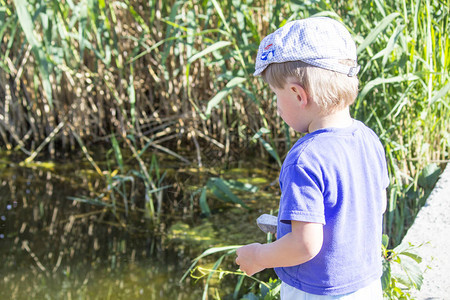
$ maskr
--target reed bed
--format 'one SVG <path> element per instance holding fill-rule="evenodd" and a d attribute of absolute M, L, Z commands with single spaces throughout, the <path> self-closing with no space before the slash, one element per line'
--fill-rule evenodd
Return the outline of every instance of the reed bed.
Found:
<path fill-rule="evenodd" d="M 423 202 L 438 169 L 448 161 L 450 117 L 449 106 L 449 14 L 450 0 L 406 0 L 389 3 L 381 1 L 312 1 L 306 4 L 295 1 L 246 1 L 242 0 L 174 1 L 151 0 L 147 1 L 50 1 L 0 0 L 0 137 L 3 149 L 23 151 L 32 160 L 40 151 L 55 155 L 83 148 L 86 153 L 100 143 L 117 151 L 118 147 L 126 148 L 138 159 L 142 150 L 149 148 L 171 155 L 184 164 L 217 165 L 238 160 L 246 150 L 279 162 L 297 136 L 277 117 L 274 97 L 262 81 L 252 76 L 255 55 L 261 38 L 291 20 L 316 15 L 326 15 L 342 21 L 349 29 L 357 42 L 359 55 L 361 92 L 352 110 L 355 117 L 365 122 L 379 134 L 386 148 L 391 181 L 385 228 L 394 243 L 398 243 Z M 145 170 L 147 162 L 138 160 L 141 170 Z M 147 175 L 149 189 L 153 186 Z"/>

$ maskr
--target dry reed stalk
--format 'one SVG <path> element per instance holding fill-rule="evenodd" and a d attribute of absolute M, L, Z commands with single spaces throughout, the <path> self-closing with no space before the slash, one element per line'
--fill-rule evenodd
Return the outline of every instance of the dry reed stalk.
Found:
<path fill-rule="evenodd" d="M 48 271 L 40 261 L 39 259 L 34 252 L 30 249 L 29 244 L 30 243 L 26 240 L 22 242 L 22 248 L 28 252 L 38 268 L 43 272 L 49 275 L 49 273 Z"/>

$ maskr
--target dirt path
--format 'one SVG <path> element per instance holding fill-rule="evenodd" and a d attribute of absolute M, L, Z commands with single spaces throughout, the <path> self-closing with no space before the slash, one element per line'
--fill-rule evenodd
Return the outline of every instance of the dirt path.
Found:
<path fill-rule="evenodd" d="M 441 176 L 434 189 L 427 200 L 426 204 L 420 211 L 413 225 L 403 239 L 415 245 L 428 242 L 417 250 L 423 260 L 421 268 L 426 270 L 424 274 L 424 282 L 420 291 L 413 293 L 414 299 L 423 300 L 450 299 L 450 165 L 448 165 Z M 431 269 L 426 269 L 428 265 Z"/>

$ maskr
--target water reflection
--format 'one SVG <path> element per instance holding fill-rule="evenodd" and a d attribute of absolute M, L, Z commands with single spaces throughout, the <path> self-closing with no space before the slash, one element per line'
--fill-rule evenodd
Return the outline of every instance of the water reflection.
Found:
<path fill-rule="evenodd" d="M 68 166 L 55 170 L 56 166 L 25 168 L 6 164 L 0 166 L 0 255 L 1 259 L 0 274 L 0 299 L 200 299 L 202 291 L 188 280 L 182 287 L 178 281 L 190 262 L 189 255 L 183 255 L 166 249 L 162 236 L 157 234 L 141 215 L 136 215 L 135 220 L 140 226 L 135 226 L 121 222 L 119 217 L 103 207 L 68 200 L 68 196 L 96 197 L 99 187 L 105 186 L 101 178 L 96 178 L 83 171 L 84 166 L 78 163 L 74 169 Z"/>

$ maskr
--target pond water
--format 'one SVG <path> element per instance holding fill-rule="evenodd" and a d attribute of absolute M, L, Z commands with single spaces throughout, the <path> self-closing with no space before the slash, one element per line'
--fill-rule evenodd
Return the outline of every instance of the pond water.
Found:
<path fill-rule="evenodd" d="M 22 166 L 12 163 L 5 157 L 0 157 L 0 255 L 2 263 L 0 267 L 0 299 L 202 299 L 203 284 L 189 277 L 180 284 L 180 279 L 196 256 L 210 247 L 245 243 L 255 241 L 264 242 L 266 237 L 254 226 L 254 219 L 261 213 L 266 213 L 276 208 L 277 201 L 272 200 L 276 189 L 272 182 L 277 177 L 276 170 L 262 170 L 236 169 L 230 171 L 227 176 L 237 176 L 248 179 L 261 188 L 259 193 L 241 196 L 249 206 L 264 208 L 247 210 L 237 205 L 213 200 L 217 204 L 211 206 L 213 213 L 209 218 L 201 217 L 190 197 L 185 195 L 178 200 L 170 199 L 170 191 L 164 196 L 171 203 L 164 206 L 160 224 L 156 225 L 146 218 L 144 213 L 138 209 L 113 213 L 111 208 L 75 201 L 71 197 L 94 197 L 106 190 L 104 180 L 95 174 L 88 162 L 82 160 L 69 163 L 41 163 Z M 229 278 L 224 284 L 232 293 L 237 278 Z M 236 269 L 230 259 L 223 268 Z M 136 184 L 137 198 L 141 187 Z M 190 193 L 185 183 L 186 193 Z"/>

